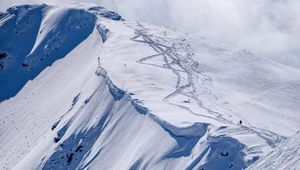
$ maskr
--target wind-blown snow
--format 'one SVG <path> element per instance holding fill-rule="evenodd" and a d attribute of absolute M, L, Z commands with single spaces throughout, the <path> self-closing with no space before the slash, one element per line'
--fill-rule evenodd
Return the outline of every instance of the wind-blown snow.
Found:
<path fill-rule="evenodd" d="M 188 35 L 168 28 L 137 22 L 125 21 L 117 14 L 100 7 L 89 4 L 74 4 L 64 7 L 58 7 L 43 5 L 12 7 L 0 14 L 0 40 L 0 52 L 8 55 L 0 58 L 1 69 L 0 75 L 0 164 L 2 169 L 222 169 L 243 169 L 271 151 L 274 146 L 299 130 L 300 90 L 300 71 L 255 56 L 245 50 L 234 48 L 200 37 Z M 243 125 L 237 125 L 241 119 Z"/>
<path fill-rule="evenodd" d="M 300 165 L 300 149 L 298 145 L 299 145 L 300 141 L 300 132 L 297 133 L 297 134 L 293 136 L 289 139 L 281 143 L 272 151 L 266 156 L 248 168 L 250 170 L 262 169 L 269 170 L 294 170 L 299 169 Z"/>

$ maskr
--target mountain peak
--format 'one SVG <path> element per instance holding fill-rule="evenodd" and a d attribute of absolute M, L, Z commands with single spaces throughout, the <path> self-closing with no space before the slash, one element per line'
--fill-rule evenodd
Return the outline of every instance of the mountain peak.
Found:
<path fill-rule="evenodd" d="M 256 56 L 246 50 L 228 46 L 202 37 L 186 34 L 173 29 L 141 22 L 126 21 L 116 13 L 92 4 L 76 3 L 63 7 L 43 5 L 25 5 L 12 7 L 0 14 L 0 70 L 0 147 L 0 163 L 3 169 L 121 169 L 197 169 L 244 169 L 269 152 L 274 147 L 298 131 L 300 118 L 297 113 L 300 108 L 298 92 L 300 72 Z"/>

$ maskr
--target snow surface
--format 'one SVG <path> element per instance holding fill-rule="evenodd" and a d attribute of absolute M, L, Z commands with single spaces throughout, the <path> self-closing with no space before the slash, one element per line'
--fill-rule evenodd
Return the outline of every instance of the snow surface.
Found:
<path fill-rule="evenodd" d="M 295 170 L 299 169 L 300 165 L 300 150 L 299 146 L 300 140 L 300 132 L 297 133 L 297 134 L 293 136 L 289 139 L 281 143 L 272 151 L 265 157 L 264 157 L 260 160 L 249 167 L 248 169 L 251 170 L 263 169 L 268 170 Z"/>
<path fill-rule="evenodd" d="M 201 37 L 179 32 L 173 29 L 144 23 L 127 21 L 115 13 L 91 4 L 76 3 L 63 7 L 58 7 L 43 5 L 26 5 L 12 7 L 0 13 L 0 53 L 7 53 L 6 57 L 0 58 L 1 69 L 0 74 L 0 169 L 244 169 L 273 150 L 275 146 L 300 130 L 300 71 L 273 62 L 256 56 L 245 50 L 225 45 Z M 237 124 L 242 119 L 242 125 Z"/>

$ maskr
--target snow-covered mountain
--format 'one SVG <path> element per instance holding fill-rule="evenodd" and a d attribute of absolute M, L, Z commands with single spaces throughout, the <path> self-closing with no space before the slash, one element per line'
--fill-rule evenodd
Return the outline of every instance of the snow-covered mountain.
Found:
<path fill-rule="evenodd" d="M 245 169 L 260 158 L 273 152 L 275 146 L 292 140 L 287 138 L 295 134 L 300 128 L 300 71 L 273 62 L 256 56 L 245 50 L 212 41 L 198 36 L 186 34 L 173 29 L 139 22 L 126 21 L 119 15 L 96 5 L 77 3 L 63 7 L 43 5 L 30 5 L 14 6 L 0 13 L 0 161 L 1 169 L 173 169 Z M 251 166 L 263 167 L 259 161 Z"/>
<path fill-rule="evenodd" d="M 247 169 L 252 170 L 263 169 L 268 170 L 291 170 L 291 169 L 295 170 L 299 169 L 300 165 L 300 149 L 299 145 L 300 141 L 300 132 L 298 132 L 298 133 L 289 139 L 286 140 L 281 143 L 272 151 L 269 154 L 253 164 Z"/>

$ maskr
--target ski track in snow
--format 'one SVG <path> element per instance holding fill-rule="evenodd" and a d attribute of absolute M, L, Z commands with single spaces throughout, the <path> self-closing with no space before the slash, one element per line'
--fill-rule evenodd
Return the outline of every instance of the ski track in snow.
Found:
<path fill-rule="evenodd" d="M 132 98 L 131 93 L 115 85 L 108 75 L 110 72 L 100 65 L 100 57 L 98 57 L 98 67 L 94 76 L 94 61 L 97 55 L 101 56 L 104 44 L 109 40 L 110 27 L 106 28 L 104 18 L 112 20 L 123 21 L 120 16 L 110 11 L 103 12 L 101 7 L 92 7 L 87 11 L 85 19 L 93 13 L 97 17 L 89 20 L 93 24 L 80 44 L 81 48 L 74 47 L 77 43 L 57 58 L 61 59 L 55 67 L 49 67 L 44 74 L 52 81 L 60 85 L 51 84 L 57 88 L 64 87 L 62 80 L 67 77 L 76 80 L 74 84 L 84 84 L 78 88 L 74 88 L 64 96 L 62 91 L 45 96 L 61 96 L 63 111 L 57 109 L 55 115 L 47 115 L 51 110 L 41 112 L 38 108 L 35 118 L 26 117 L 28 108 L 26 104 L 21 106 L 11 105 L 34 125 L 27 126 L 38 130 L 41 136 L 32 133 L 28 136 L 34 143 L 27 143 L 27 147 L 15 142 L 13 146 L 6 142 L 0 141 L 0 147 L 5 146 L 0 161 L 5 162 L 4 169 L 8 169 L 17 165 L 17 169 L 25 165 L 29 167 L 38 167 L 42 169 L 74 169 L 78 168 L 89 169 L 96 169 L 100 167 L 104 169 L 116 169 L 123 165 L 132 169 L 172 169 L 180 167 L 187 169 L 198 169 L 202 167 L 219 168 L 220 164 L 228 167 L 232 163 L 236 164 L 232 169 L 246 167 L 257 160 L 257 155 L 264 153 L 263 149 L 269 148 L 267 144 L 273 147 L 285 138 L 267 129 L 254 127 L 240 114 L 220 104 L 219 100 L 223 101 L 223 98 L 215 94 L 213 78 L 200 68 L 201 63 L 193 58 L 194 54 L 192 47 L 185 39 L 168 38 L 166 30 L 163 36 L 153 35 L 148 27 L 140 22 L 132 23 L 120 22 L 135 31 L 135 35 L 129 40 L 138 43 L 142 43 L 154 50 L 152 55 L 141 56 L 136 63 L 160 68 L 173 73 L 177 79 L 171 92 L 160 98 L 165 105 L 183 110 L 193 115 L 218 121 L 222 126 L 206 123 L 200 120 L 194 121 L 192 125 L 182 127 L 172 124 L 153 113 L 137 98 Z M 46 57 L 53 51 L 62 51 L 55 43 L 58 39 L 63 39 L 64 34 L 59 34 L 54 31 L 39 49 L 24 59 L 35 67 L 35 62 L 30 63 L 30 59 L 35 59 L 46 44 Z M 77 57 L 69 67 L 74 71 L 77 76 L 82 71 L 75 67 L 88 68 L 93 71 L 74 78 L 72 74 L 68 76 L 49 77 L 50 73 L 61 73 L 65 71 L 61 63 L 66 64 L 70 62 L 71 57 Z M 173 102 L 178 96 L 189 97 L 183 103 L 195 102 L 206 113 L 199 113 L 186 105 Z M 23 135 L 27 133 L 12 133 L 15 126 L 3 123 L 0 127 L 0 137 L 5 137 L 9 126 L 12 130 L 11 134 Z M 83 10 L 77 11 L 72 8 L 76 15 L 69 15 L 68 21 L 77 21 L 82 15 Z M 260 139 L 258 147 L 253 139 L 249 139 L 249 146 L 238 139 L 244 138 Z M 231 114 L 243 121 L 243 125 L 239 125 L 234 121 L 230 119 Z M 82 19 L 82 23 L 73 22 L 74 29 L 82 25 L 87 26 L 86 21 Z M 230 152 L 230 156 L 218 159 L 224 150 Z M 40 123 L 36 126 L 35 122 L 46 118 L 48 122 Z M 80 56 L 82 52 L 87 53 L 86 60 Z M 2 116 L 6 121 L 10 120 L 10 115 Z M 13 116 L 18 122 L 22 125 L 27 124 Z M 33 89 L 29 84 L 24 91 Z M 62 58 L 69 53 L 68 60 Z M 22 143 L 29 141 L 26 136 Z M 92 45 L 94 49 L 85 50 Z M 55 105 L 46 103 L 45 107 Z M 30 21 L 34 15 L 28 15 Z M 93 40 L 85 42 L 85 38 Z M 7 139 L 15 139 L 8 135 Z M 5 102 L 12 103 L 14 99 Z M 27 100 L 28 103 L 36 100 Z M 245 135 L 239 138 L 234 136 Z M 157 59 L 163 63 L 155 62 Z M 45 87 L 50 88 L 46 82 Z M 17 95 L 16 99 L 23 97 Z M 90 78 L 82 80 L 86 76 Z M 30 72 L 29 68 L 24 69 Z M 41 116 L 40 120 L 36 116 Z M 62 25 L 66 24 L 62 21 Z M 32 83 L 36 83 L 34 79 Z"/>
<path fill-rule="evenodd" d="M 219 97 L 212 93 L 207 86 L 213 86 L 212 78 L 203 71 L 197 70 L 197 67 L 199 63 L 192 58 L 193 54 L 194 54 L 188 43 L 177 43 L 175 39 L 171 47 L 160 43 L 156 43 L 155 38 L 159 38 L 163 41 L 169 41 L 161 37 L 155 37 L 148 34 L 147 29 L 140 22 L 136 22 L 136 25 L 131 25 L 127 24 L 127 26 L 135 30 L 135 36 L 131 38 L 131 40 L 139 43 L 143 43 L 147 44 L 157 53 L 149 56 L 143 57 L 136 62 L 138 63 L 171 70 L 177 77 L 177 82 L 175 87 L 175 91 L 165 97 L 163 101 L 171 105 L 178 107 L 187 111 L 194 115 L 201 116 L 208 118 L 213 119 L 226 124 L 237 124 L 226 118 L 221 114 L 203 105 L 203 103 L 198 97 L 197 93 L 197 89 L 195 86 L 196 83 L 200 84 L 207 95 L 208 94 L 212 100 L 217 100 Z M 264 129 L 255 127 L 250 124 L 247 120 L 237 113 L 229 110 L 242 120 L 246 126 L 242 126 L 242 129 L 247 129 L 250 133 L 255 133 L 262 138 L 265 139 L 268 144 L 273 147 L 278 143 L 286 138 L 275 133 Z M 188 107 L 170 102 L 169 99 L 177 95 L 181 95 L 186 96 L 196 101 L 197 101 L 199 107 L 204 109 L 213 116 L 209 116 L 193 112 Z M 162 57 L 164 62 L 163 66 L 158 65 L 145 62 L 148 60 L 150 60 L 157 57 Z M 184 84 L 182 81 L 183 77 L 178 73 L 180 72 L 186 74 L 188 78 L 188 82 Z M 185 52 L 185 56 L 180 55 L 176 52 L 179 48 Z M 184 90 L 189 90 L 189 92 L 184 92 Z M 201 83 L 200 83 L 196 80 L 201 80 Z M 215 101 L 211 102 L 217 105 Z M 175 68 L 176 65 L 180 70 Z M 138 38 L 142 38 L 142 40 L 138 40 Z M 230 109 L 224 108 L 228 110 Z"/>

